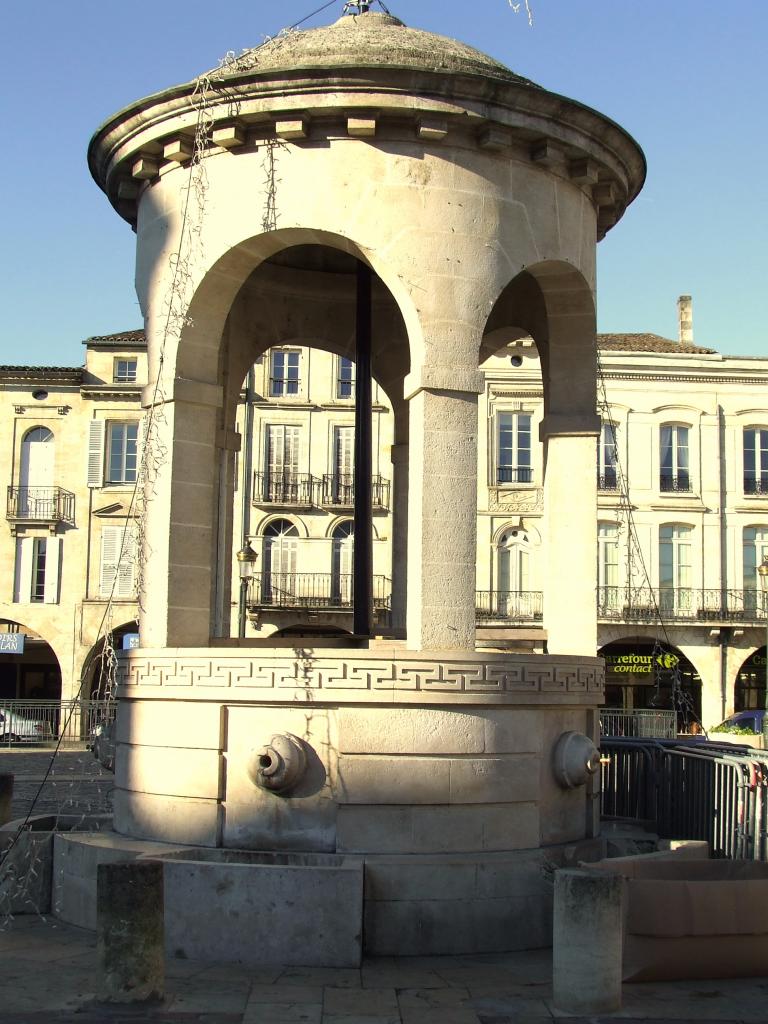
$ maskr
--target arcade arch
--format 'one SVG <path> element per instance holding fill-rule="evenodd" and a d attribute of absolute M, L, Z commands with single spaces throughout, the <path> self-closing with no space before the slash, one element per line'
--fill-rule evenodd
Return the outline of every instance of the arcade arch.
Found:
<path fill-rule="evenodd" d="M 59 659 L 53 647 L 39 634 L 18 621 L 6 620 L 0 622 L 0 643 L 5 647 L 14 649 L 5 650 L 0 658 L 0 700 L 60 700 L 62 693 L 62 673 Z"/>
<path fill-rule="evenodd" d="M 655 709 L 662 710 L 676 710 L 678 714 L 678 731 L 685 731 L 692 723 L 701 721 L 702 681 L 697 669 L 678 647 L 648 637 L 637 636 L 613 641 L 602 647 L 597 654 L 606 661 L 605 707 L 629 710 Z"/>

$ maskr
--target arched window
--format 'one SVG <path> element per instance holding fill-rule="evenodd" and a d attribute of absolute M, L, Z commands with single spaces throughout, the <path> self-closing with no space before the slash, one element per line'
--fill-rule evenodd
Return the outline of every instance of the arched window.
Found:
<path fill-rule="evenodd" d="M 291 522 L 285 519 L 279 519 L 271 522 L 264 530 L 263 541 L 262 598 L 265 603 L 276 604 L 283 603 L 285 598 L 294 596 L 296 592 L 296 562 L 298 530 Z"/>
<path fill-rule="evenodd" d="M 497 548 L 497 592 L 496 599 L 499 615 L 517 618 L 536 618 L 540 611 L 538 604 L 540 595 L 530 590 L 531 552 L 530 537 L 525 529 L 519 527 L 505 530 L 498 539 Z"/>
<path fill-rule="evenodd" d="M 331 582 L 331 596 L 333 605 L 348 605 L 352 603 L 353 581 L 353 563 L 354 525 L 352 521 L 346 521 L 337 525 L 332 535 Z"/>
<path fill-rule="evenodd" d="M 746 527 L 743 532 L 743 586 L 745 611 L 754 614 L 761 606 L 761 585 L 757 568 L 768 555 L 768 527 L 758 526 Z"/>
<path fill-rule="evenodd" d="M 665 424 L 660 427 L 660 492 L 686 492 L 691 490 L 689 459 L 689 426 L 674 424 Z"/>
<path fill-rule="evenodd" d="M 693 527 L 681 524 L 670 524 L 659 527 L 659 569 L 660 611 L 669 615 L 687 616 L 695 614 L 692 572 L 692 543 Z"/>
<path fill-rule="evenodd" d="M 28 431 L 22 440 L 19 479 L 19 499 L 17 505 L 19 515 L 37 519 L 45 519 L 51 515 L 54 501 L 53 489 L 54 465 L 54 436 L 51 430 L 46 427 L 38 426 Z"/>

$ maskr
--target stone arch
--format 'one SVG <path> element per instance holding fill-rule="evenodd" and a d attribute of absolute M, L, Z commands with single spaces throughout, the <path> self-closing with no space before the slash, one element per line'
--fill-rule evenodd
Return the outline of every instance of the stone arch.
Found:
<path fill-rule="evenodd" d="M 62 674 L 61 667 L 63 660 L 54 643 L 19 620 L 7 620 L 0 621 L 0 635 L 11 634 L 21 634 L 25 636 L 23 653 L 17 654 L 5 653 L 0 661 L 0 700 L 60 700 L 62 695 Z"/>
<path fill-rule="evenodd" d="M 564 261 L 551 260 L 529 265 L 503 286 L 495 300 L 483 332 L 481 352 L 486 357 L 504 344 L 528 335 L 535 341 L 541 360 L 545 416 L 566 416 L 571 422 L 575 416 L 594 417 L 596 405 L 596 371 L 597 361 L 595 304 L 592 289 L 581 272 Z"/>
<path fill-rule="evenodd" d="M 106 646 L 106 638 L 102 636 L 92 645 L 83 660 L 80 676 L 80 694 L 83 699 L 102 700 L 114 697 L 114 687 L 110 678 L 116 667 L 116 663 L 109 655 L 110 650 L 116 653 L 123 649 L 123 640 L 126 635 L 138 633 L 138 622 L 134 619 L 108 630 L 111 638 L 110 647 Z"/>
<path fill-rule="evenodd" d="M 538 431 L 542 447 L 544 524 L 543 612 L 549 652 L 570 653 L 597 646 L 597 621 L 595 603 L 597 544 L 595 525 L 596 499 L 596 446 L 601 426 L 597 411 L 597 351 L 595 305 L 592 290 L 583 273 L 563 260 L 550 260 L 528 265 L 499 289 L 483 331 L 477 359 L 483 361 L 511 342 L 527 336 L 534 340 L 540 360 L 543 389 L 543 418 Z M 539 486 L 530 473 L 521 478 L 519 471 L 509 484 Z M 576 533 L 583 540 L 575 547 L 569 539 Z M 563 580 L 562 565 L 568 565 L 567 581 Z M 499 479 L 496 484 L 503 486 L 507 481 Z M 518 429 L 513 423 L 508 432 Z"/>
<path fill-rule="evenodd" d="M 161 442 L 171 455 L 166 484 L 170 491 L 171 529 L 162 541 L 169 570 L 166 583 L 143 595 L 142 629 L 154 629 L 160 614 L 164 632 L 175 618 L 177 642 L 202 643 L 227 631 L 230 582 L 223 555 L 232 548 L 234 457 L 241 441 L 233 428 L 242 382 L 255 357 L 291 338 L 313 341 L 311 347 L 347 356 L 354 351 L 357 266 L 362 263 L 372 267 L 372 372 L 395 405 L 403 399 L 403 381 L 409 370 L 411 346 L 420 338 L 417 313 L 401 284 L 392 278 L 383 262 L 340 235 L 291 228 L 252 238 L 234 247 L 210 268 L 193 295 L 175 355 L 166 357 L 175 374 L 172 387 L 165 382 L 162 401 L 172 407 L 159 428 Z M 194 610 L 183 596 L 190 593 L 196 594 Z M 189 557 L 189 538 L 194 536 L 194 558 Z"/>

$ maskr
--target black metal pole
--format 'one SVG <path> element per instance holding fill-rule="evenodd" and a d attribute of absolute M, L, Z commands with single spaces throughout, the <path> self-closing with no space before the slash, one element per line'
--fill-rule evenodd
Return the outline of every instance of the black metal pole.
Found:
<path fill-rule="evenodd" d="M 358 260 L 356 280 L 356 355 L 354 480 L 354 523 L 353 628 L 354 634 L 370 637 L 373 628 L 372 557 L 372 399 L 371 374 L 371 269 Z"/>

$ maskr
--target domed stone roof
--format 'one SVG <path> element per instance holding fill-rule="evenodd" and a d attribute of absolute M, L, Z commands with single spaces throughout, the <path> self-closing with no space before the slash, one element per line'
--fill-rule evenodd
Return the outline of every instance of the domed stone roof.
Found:
<path fill-rule="evenodd" d="M 484 53 L 451 38 L 408 27 L 399 19 L 388 14 L 370 11 L 356 16 L 345 15 L 331 25 L 303 31 L 289 31 L 245 52 L 220 70 L 227 76 L 263 72 L 267 74 L 301 69 L 386 67 L 488 77 L 501 81 L 529 85 L 535 85 Z"/>

